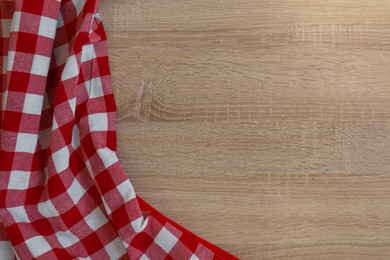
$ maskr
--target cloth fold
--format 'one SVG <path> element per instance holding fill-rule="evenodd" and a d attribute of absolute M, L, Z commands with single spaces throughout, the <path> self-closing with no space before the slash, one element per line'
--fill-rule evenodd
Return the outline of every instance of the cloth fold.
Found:
<path fill-rule="evenodd" d="M 1 0 L 0 9 L 1 102 L 0 119 L 0 259 L 238 259 L 232 255 L 199 237 L 160 213 L 137 195 L 117 156 L 116 125 L 116 107 L 112 87 L 104 26 L 98 14 L 99 0 Z"/>

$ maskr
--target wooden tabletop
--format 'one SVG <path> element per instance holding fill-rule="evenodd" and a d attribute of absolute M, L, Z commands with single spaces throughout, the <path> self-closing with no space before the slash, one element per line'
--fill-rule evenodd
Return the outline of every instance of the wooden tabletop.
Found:
<path fill-rule="evenodd" d="M 118 155 L 138 194 L 166 215 L 197 234 L 243 259 L 390 259 L 390 0 L 185 0 L 111 0 L 101 2 L 100 13 L 108 35 L 110 62 L 118 110 Z"/>

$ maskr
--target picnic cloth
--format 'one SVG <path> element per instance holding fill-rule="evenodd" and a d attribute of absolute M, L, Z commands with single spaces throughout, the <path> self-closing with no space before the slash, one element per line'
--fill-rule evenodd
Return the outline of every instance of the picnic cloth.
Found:
<path fill-rule="evenodd" d="M 98 13 L 99 0 L 1 0 L 0 9 L 1 62 L 0 121 L 0 259 L 206 259 L 238 259 L 232 255 L 199 237 L 160 213 L 137 195 L 117 156 L 116 123 L 116 107 L 112 87 L 104 27 Z"/>

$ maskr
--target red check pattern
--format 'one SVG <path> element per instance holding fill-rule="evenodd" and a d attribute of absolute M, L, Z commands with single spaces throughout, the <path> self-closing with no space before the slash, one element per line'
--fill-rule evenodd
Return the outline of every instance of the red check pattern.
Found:
<path fill-rule="evenodd" d="M 200 238 L 163 215 L 137 196 L 117 157 L 116 128 L 116 108 L 110 75 L 104 27 L 98 15 L 98 0 L 1 0 L 0 9 L 0 68 L 1 72 L 0 105 L 0 259 L 210 259 L 237 259 L 232 255 Z"/>

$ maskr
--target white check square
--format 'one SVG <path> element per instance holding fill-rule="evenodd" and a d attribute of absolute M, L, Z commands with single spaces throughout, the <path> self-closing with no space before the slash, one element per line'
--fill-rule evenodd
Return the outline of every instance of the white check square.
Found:
<path fill-rule="evenodd" d="M 43 16 L 42 15 L 40 22 L 40 24 L 38 34 L 49 38 L 54 39 L 56 31 L 56 29 L 57 21 L 53 19 Z"/>
<path fill-rule="evenodd" d="M 121 193 L 122 197 L 123 198 L 125 203 L 136 197 L 134 189 L 129 179 L 127 179 L 119 185 L 117 186 L 117 190 Z"/>
<path fill-rule="evenodd" d="M 107 245 L 106 244 L 105 248 L 111 260 L 112 259 L 118 259 L 125 254 L 126 254 L 126 251 L 119 237 L 115 239 Z"/>
<path fill-rule="evenodd" d="M 11 24 L 10 28 L 10 32 L 18 32 L 20 27 L 21 13 L 22 12 L 16 11 L 18 12 L 14 12 L 14 13 Z"/>
<path fill-rule="evenodd" d="M 27 93 L 25 96 L 25 99 L 23 109 L 23 113 L 30 114 L 40 115 L 42 110 L 43 102 L 44 97 L 41 95 L 31 94 Z"/>
<path fill-rule="evenodd" d="M 102 212 L 100 209 L 101 208 L 97 208 L 94 210 L 89 214 L 85 218 L 86 223 L 95 231 L 97 230 L 106 223 L 107 223 L 108 219 L 107 218 Z"/>
<path fill-rule="evenodd" d="M 6 65 L 7 63 L 7 67 L 6 70 L 8 71 L 12 71 L 13 69 L 14 62 L 15 58 L 15 51 L 8 51 L 7 61 Z"/>
<path fill-rule="evenodd" d="M 13 170 L 15 171 L 11 171 L 10 176 L 10 178 L 8 184 L 8 189 L 21 190 L 25 190 L 28 188 L 29 184 L 30 176 L 30 172 Z"/>
<path fill-rule="evenodd" d="M 60 78 L 64 81 L 72 78 L 77 76 L 79 73 L 79 68 L 75 54 L 67 58 L 66 63 L 64 69 L 62 73 L 62 78 Z"/>
<path fill-rule="evenodd" d="M 6 106 L 7 102 L 6 103 L 8 95 L 8 91 L 4 91 L 3 94 L 3 99 L 2 108 L 4 112 L 6 110 Z"/>
<path fill-rule="evenodd" d="M 65 25 L 64 22 L 63 18 L 61 13 L 59 13 L 57 20 L 57 28 L 59 28 Z M 56 0 L 60 2 L 62 0 Z"/>
<path fill-rule="evenodd" d="M 114 151 L 106 147 L 107 148 L 102 148 L 98 150 L 97 151 L 98 154 L 103 162 L 105 166 L 105 168 L 109 168 L 112 165 L 118 161 L 118 158 Z"/>
<path fill-rule="evenodd" d="M 167 253 L 169 253 L 176 244 L 178 240 L 179 239 L 175 236 L 164 227 L 163 227 L 156 237 L 154 241 L 157 245 L 158 245 Z"/>
<path fill-rule="evenodd" d="M 58 231 L 60 232 L 56 232 L 56 236 L 60 243 L 64 248 L 68 247 L 80 241 L 78 238 L 69 231 Z"/>
<path fill-rule="evenodd" d="M 146 227 L 148 223 L 149 218 L 144 218 L 143 216 L 141 217 L 140 217 L 132 221 L 131 224 L 135 232 L 142 232 Z"/>
<path fill-rule="evenodd" d="M 80 184 L 76 178 L 75 178 L 73 182 L 69 188 L 67 190 L 70 196 L 74 203 L 75 204 L 77 204 L 81 198 L 85 193 L 86 192 L 82 185 Z"/>
<path fill-rule="evenodd" d="M 99 97 L 104 96 L 103 88 L 101 78 L 99 77 L 97 77 L 90 80 L 91 81 L 86 81 L 85 83 L 89 97 L 90 98 L 95 98 Z"/>
<path fill-rule="evenodd" d="M 31 70 L 31 74 L 37 75 L 46 76 L 50 66 L 50 58 L 42 55 L 35 54 L 33 58 L 33 61 Z"/>
<path fill-rule="evenodd" d="M 29 223 L 30 221 L 28 217 L 28 215 L 24 206 L 17 206 L 19 207 L 8 208 L 8 210 L 15 220 L 16 222 L 21 223 L 19 222 L 24 222 Z"/>
<path fill-rule="evenodd" d="M 52 159 L 57 172 L 58 173 L 59 173 L 66 169 L 69 165 L 69 160 L 70 156 L 69 152 L 68 147 L 63 147 L 63 148 L 59 150 L 52 154 Z"/>
<path fill-rule="evenodd" d="M 0 19 L 1 20 L 2 36 L 4 38 L 8 38 L 10 34 L 11 22 L 13 21 L 10 19 Z"/>
<path fill-rule="evenodd" d="M 92 59 L 96 58 L 96 54 L 95 51 L 93 44 L 87 44 L 82 47 L 81 61 L 82 63 L 87 61 L 91 61 Z"/>
<path fill-rule="evenodd" d="M 53 117 L 52 127 L 52 131 L 53 131 L 59 128 L 56 118 L 55 114 Z"/>
<path fill-rule="evenodd" d="M 15 259 L 15 256 L 13 247 L 9 240 L 6 241 L 4 240 L 2 241 L 0 241 L 0 247 L 1 257 L 3 257 L 3 259 Z"/>
<path fill-rule="evenodd" d="M 107 131 L 108 129 L 108 118 L 107 113 L 95 113 L 97 114 L 92 114 L 88 116 L 88 120 L 90 131 Z"/>
<path fill-rule="evenodd" d="M 76 105 L 76 98 L 75 98 L 68 100 L 69 105 L 72 111 L 73 115 L 75 115 Z"/>
<path fill-rule="evenodd" d="M 38 139 L 38 135 L 36 134 L 22 133 L 18 133 L 17 138 L 17 140 L 15 150 L 17 152 L 21 152 L 34 153 L 34 152 L 36 148 Z"/>
<path fill-rule="evenodd" d="M 38 203 L 38 210 L 43 216 L 47 218 L 52 217 L 59 216 L 58 212 L 51 201 L 52 200 L 46 200 L 48 201 Z"/>
<path fill-rule="evenodd" d="M 40 236 L 35 236 L 25 241 L 25 243 L 29 249 L 31 253 L 34 257 L 36 257 L 40 256 L 50 250 L 51 250 L 51 248 L 49 244 L 44 237 Z"/>
<path fill-rule="evenodd" d="M 80 0 L 74 1 L 74 0 L 72 1 L 75 7 L 76 7 L 77 15 L 79 15 L 83 9 L 85 5 L 86 1 L 87 0 Z"/>
<path fill-rule="evenodd" d="M 79 129 L 77 125 L 78 124 L 75 124 L 72 131 L 72 139 L 71 144 L 73 148 L 74 149 L 76 150 L 80 145 L 80 136 Z"/>

